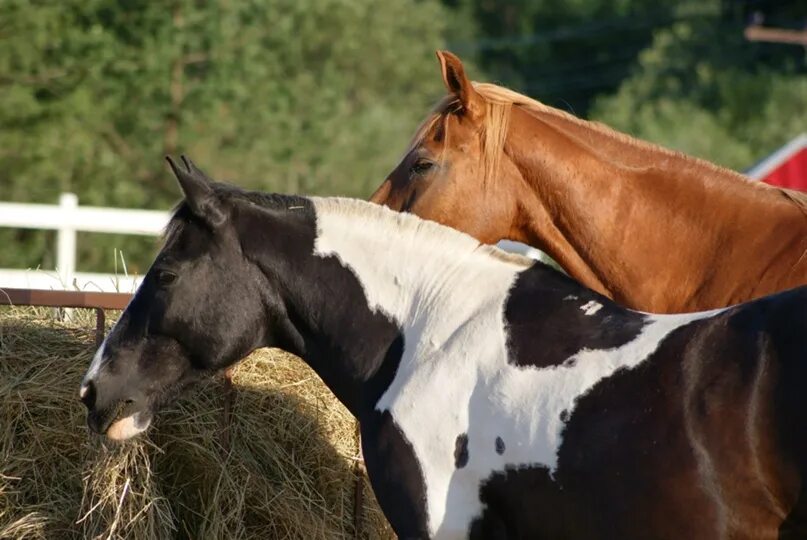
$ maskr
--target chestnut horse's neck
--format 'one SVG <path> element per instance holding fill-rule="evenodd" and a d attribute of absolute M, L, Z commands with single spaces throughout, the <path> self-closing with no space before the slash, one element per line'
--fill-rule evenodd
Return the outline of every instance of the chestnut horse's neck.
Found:
<path fill-rule="evenodd" d="M 750 181 L 733 172 L 628 137 L 550 109 L 539 111 L 513 107 L 505 152 L 521 174 L 523 183 L 514 188 L 520 192 L 518 214 L 512 237 L 543 248 L 582 283 L 630 307 L 651 312 L 676 312 L 702 310 L 726 306 L 807 282 L 807 213 L 783 191 Z"/>

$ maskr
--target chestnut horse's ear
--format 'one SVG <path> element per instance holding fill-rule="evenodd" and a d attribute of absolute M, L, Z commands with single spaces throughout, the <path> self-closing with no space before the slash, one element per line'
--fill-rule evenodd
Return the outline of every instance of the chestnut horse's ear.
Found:
<path fill-rule="evenodd" d="M 476 116 L 481 114 L 484 108 L 483 98 L 476 92 L 470 80 L 466 76 L 462 62 L 457 56 L 447 51 L 437 51 L 437 56 L 439 60 L 441 68 L 443 80 L 449 93 L 456 95 L 462 105 L 463 111 L 472 116 Z"/>
<path fill-rule="evenodd" d="M 221 202 L 213 190 L 210 179 L 199 169 L 193 163 L 190 159 L 183 155 L 181 157 L 184 167 L 177 164 L 170 156 L 166 156 L 167 161 L 177 179 L 186 201 L 193 214 L 214 229 L 225 220 L 225 214 Z"/>

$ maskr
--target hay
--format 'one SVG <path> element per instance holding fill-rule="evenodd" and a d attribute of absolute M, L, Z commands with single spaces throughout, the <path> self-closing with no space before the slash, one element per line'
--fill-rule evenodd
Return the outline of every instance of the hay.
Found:
<path fill-rule="evenodd" d="M 84 423 L 84 411 L 77 398 L 77 386 L 93 355 L 93 323 L 85 314 L 68 323 L 56 321 L 50 309 L 4 308 L 0 313 L 0 538 L 262 538 L 322 539 L 354 538 L 355 422 L 310 369 L 294 357 L 276 351 L 260 350 L 237 367 L 233 381 L 236 389 L 229 453 L 221 445 L 223 391 L 220 379 L 204 383 L 161 414 L 147 436 L 121 445 L 89 436 Z M 365 481 L 362 538 L 388 538 L 393 537 Z"/>

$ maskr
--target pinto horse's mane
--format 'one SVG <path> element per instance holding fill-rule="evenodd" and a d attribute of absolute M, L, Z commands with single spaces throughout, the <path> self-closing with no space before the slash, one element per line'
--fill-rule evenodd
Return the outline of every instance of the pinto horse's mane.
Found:
<path fill-rule="evenodd" d="M 219 182 L 212 182 L 211 186 L 216 195 L 222 200 L 235 201 L 241 201 L 258 206 L 275 210 L 288 209 L 294 210 L 307 207 L 310 200 L 303 196 L 261 192 L 245 190 L 236 186 Z M 165 227 L 162 234 L 163 241 L 166 243 L 180 232 L 186 222 L 193 219 L 192 212 L 184 199 L 178 202 L 171 211 L 171 217 Z"/>
<path fill-rule="evenodd" d="M 249 191 L 228 184 L 212 183 L 214 191 L 222 201 L 242 202 L 273 210 L 293 212 L 304 211 L 324 211 L 343 216 L 355 222 L 355 227 L 367 227 L 382 234 L 388 239 L 395 242 L 394 236 L 410 241 L 440 245 L 442 249 L 454 249 L 456 253 L 472 251 L 476 253 L 512 264 L 526 267 L 535 263 L 532 259 L 518 254 L 507 252 L 495 246 L 480 243 L 469 235 L 438 223 L 420 218 L 413 214 L 394 211 L 386 207 L 357 199 L 338 197 L 310 197 Z M 187 204 L 183 199 L 175 207 L 163 234 L 164 243 L 167 243 L 181 231 L 187 221 L 194 218 Z"/>
<path fill-rule="evenodd" d="M 401 241 L 429 244 L 440 246 L 441 252 L 450 250 L 459 255 L 472 252 L 505 262 L 525 267 L 531 266 L 535 261 L 525 256 L 505 251 L 493 245 L 483 244 L 468 234 L 432 221 L 423 219 L 411 213 L 394 211 L 385 206 L 379 205 L 358 199 L 335 197 L 322 198 L 313 196 L 310 200 L 315 203 L 317 211 L 322 211 L 343 216 L 355 222 L 355 227 L 365 227 L 370 226 L 392 242 Z"/>

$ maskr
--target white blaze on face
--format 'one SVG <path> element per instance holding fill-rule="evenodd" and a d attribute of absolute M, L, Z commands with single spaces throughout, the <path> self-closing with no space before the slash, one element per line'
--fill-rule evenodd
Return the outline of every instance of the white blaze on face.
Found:
<path fill-rule="evenodd" d="M 110 425 L 105 434 L 109 439 L 116 440 L 125 440 L 135 436 L 145 431 L 149 426 L 151 422 L 150 415 L 144 419 L 143 417 L 144 413 L 138 412 L 126 417 L 118 419 Z M 83 399 L 87 394 L 89 387 L 89 383 L 95 379 L 103 367 L 105 360 L 105 352 L 107 340 L 105 339 L 95 353 L 88 369 L 82 381 L 79 391 L 79 397 Z"/>
<path fill-rule="evenodd" d="M 79 392 L 80 398 L 83 398 L 87 392 L 87 383 L 93 380 L 98 374 L 103 366 L 106 346 L 107 341 L 110 335 L 114 333 L 117 327 L 119 320 L 113 326 L 95 353 L 88 369 L 82 381 Z M 128 309 L 128 303 L 124 311 Z M 142 282 L 138 288 L 142 287 Z M 132 297 L 133 300 L 137 292 Z"/>
<path fill-rule="evenodd" d="M 99 372 L 103 363 L 104 351 L 105 351 L 106 339 L 105 339 L 97 350 L 83 379 L 79 392 L 80 398 L 84 398 L 87 392 L 88 382 L 94 379 Z"/>

